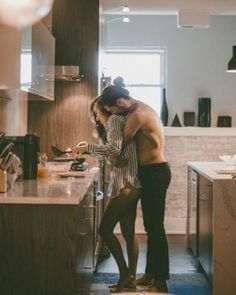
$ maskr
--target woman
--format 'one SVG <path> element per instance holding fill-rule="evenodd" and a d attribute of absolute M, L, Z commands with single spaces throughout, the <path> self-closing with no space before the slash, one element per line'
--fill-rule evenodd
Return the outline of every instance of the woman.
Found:
<path fill-rule="evenodd" d="M 109 249 L 113 255 L 118 265 L 120 276 L 118 283 L 114 285 L 110 286 L 112 292 L 120 292 L 124 287 L 135 288 L 135 280 L 138 255 L 138 244 L 135 235 L 135 228 L 136 210 L 138 199 L 138 193 L 140 185 L 137 175 L 138 174 L 137 165 L 136 149 L 134 140 L 122 150 L 122 131 L 125 125 L 126 117 L 117 115 L 112 115 L 103 108 L 99 103 L 99 96 L 91 103 L 91 112 L 97 127 L 98 134 L 103 143 L 102 145 L 88 145 L 85 151 L 94 156 L 101 155 L 115 157 L 119 157 L 127 159 L 127 164 L 122 168 L 113 167 L 108 193 L 110 200 L 106 208 L 99 230 L 100 235 L 106 243 Z M 120 243 L 113 232 L 115 227 L 118 222 L 120 222 L 121 232 L 126 242 L 128 257 L 128 266 L 127 266 Z"/>

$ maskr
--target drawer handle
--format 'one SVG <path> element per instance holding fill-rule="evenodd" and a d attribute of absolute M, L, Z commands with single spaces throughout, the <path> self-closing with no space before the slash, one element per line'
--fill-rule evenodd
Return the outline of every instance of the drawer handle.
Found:
<path fill-rule="evenodd" d="M 84 232 L 80 232 L 79 234 L 78 232 L 78 236 L 86 236 L 86 233 Z"/>
<path fill-rule="evenodd" d="M 87 233 L 82 232 L 74 234 L 75 239 L 76 238 L 80 238 L 79 237 L 83 238 L 87 235 L 85 234 Z"/>
<path fill-rule="evenodd" d="M 209 199 L 209 197 L 207 195 L 203 194 L 200 196 L 200 201 L 208 201 Z"/>
<path fill-rule="evenodd" d="M 96 201 L 98 201 L 102 199 L 103 199 L 104 195 L 102 191 L 97 191 L 96 194 Z"/>

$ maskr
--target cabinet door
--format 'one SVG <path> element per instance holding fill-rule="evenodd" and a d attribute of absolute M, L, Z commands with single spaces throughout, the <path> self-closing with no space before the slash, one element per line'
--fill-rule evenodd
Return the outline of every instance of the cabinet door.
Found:
<path fill-rule="evenodd" d="M 41 21 L 32 27 L 32 84 L 31 88 L 36 92 L 34 93 L 47 98 L 53 100 L 54 96 L 54 76 L 55 54 L 55 39 L 50 33 Z"/>
<path fill-rule="evenodd" d="M 195 258 L 198 254 L 198 239 L 197 235 L 198 229 L 198 202 L 197 198 L 198 190 L 198 173 L 193 170 L 193 169 L 189 167 L 188 170 L 188 188 L 187 186 L 188 197 L 187 201 L 188 203 L 187 207 L 188 211 L 187 216 L 187 232 L 188 246 L 192 251 L 195 256 Z"/>
<path fill-rule="evenodd" d="M 212 278 L 212 206 L 213 188 L 213 184 L 209 180 L 204 177 L 200 175 L 199 182 L 199 261 L 204 270 L 208 277 L 210 282 Z"/>
<path fill-rule="evenodd" d="M 20 34 L 19 30 L 0 25 L 0 36 L 1 40 L 0 53 L 0 89 L 15 89 L 19 88 L 20 84 Z"/>
<path fill-rule="evenodd" d="M 22 32 L 21 51 L 21 89 L 29 93 L 28 98 L 31 100 L 54 100 L 54 85 L 55 51 L 55 40 L 54 38 L 41 21 L 33 26 L 25 28 Z"/>
<path fill-rule="evenodd" d="M 44 25 L 45 25 L 49 32 L 52 32 L 52 10 L 51 10 L 46 17 L 45 17 L 41 20 Z"/>
<path fill-rule="evenodd" d="M 76 270 L 76 294 L 88 294 L 89 287 L 90 283 L 90 279 L 93 271 L 93 242 L 94 220 L 94 202 L 93 204 L 94 196 L 94 188 L 92 184 L 88 190 L 86 194 L 81 202 L 79 206 L 79 210 L 77 236 L 77 247 Z"/>
<path fill-rule="evenodd" d="M 98 257 L 101 247 L 101 238 L 98 232 L 101 221 L 103 216 L 104 208 L 104 203 L 103 186 L 103 174 L 100 174 L 99 178 L 94 182 L 94 204 L 95 208 L 94 225 L 94 250 L 93 248 L 94 258 L 93 265 L 94 269 L 95 269 Z"/>

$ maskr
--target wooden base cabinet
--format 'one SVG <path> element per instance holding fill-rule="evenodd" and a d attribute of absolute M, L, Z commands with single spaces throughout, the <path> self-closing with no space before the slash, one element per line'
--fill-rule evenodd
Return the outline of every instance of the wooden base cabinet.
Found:
<path fill-rule="evenodd" d="M 68 295 L 89 294 L 90 279 L 93 272 L 93 255 L 94 197 L 93 186 L 91 186 L 79 205 L 47 205 L 1 204 L 0 210 L 0 295 Z"/>

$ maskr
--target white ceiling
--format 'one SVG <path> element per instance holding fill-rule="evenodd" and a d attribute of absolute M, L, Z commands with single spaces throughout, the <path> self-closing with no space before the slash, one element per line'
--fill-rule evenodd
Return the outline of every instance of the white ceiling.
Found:
<path fill-rule="evenodd" d="M 180 9 L 189 10 L 203 10 L 208 12 L 213 15 L 223 14 L 230 15 L 236 15 L 236 0 L 99 0 L 102 5 L 104 13 L 109 14 L 122 14 L 122 5 L 128 5 L 130 9 L 130 14 L 176 14 Z"/>

